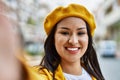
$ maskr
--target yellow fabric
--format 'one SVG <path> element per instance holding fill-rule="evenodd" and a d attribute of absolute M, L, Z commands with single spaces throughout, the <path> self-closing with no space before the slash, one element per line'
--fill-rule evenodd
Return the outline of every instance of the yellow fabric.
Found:
<path fill-rule="evenodd" d="M 49 35 L 49 33 L 50 33 L 52 29 L 55 25 L 56 24 L 61 20 L 64 18 L 69 17 L 77 17 L 81 18 L 87 22 L 90 28 L 91 33 L 92 37 L 94 35 L 94 31 L 96 27 L 94 18 L 92 14 L 83 6 L 78 4 L 71 4 L 66 7 L 63 7 L 61 6 L 52 11 L 45 19 L 44 24 L 44 28 L 46 32 L 47 35 Z"/>
<path fill-rule="evenodd" d="M 31 68 L 27 66 L 26 65 L 26 69 L 28 74 L 28 80 L 47 80 L 47 78 L 44 78 L 46 77 L 39 74 L 34 70 Z"/>
<path fill-rule="evenodd" d="M 21 57 L 17 57 L 21 63 L 21 64 L 24 68 L 26 72 L 24 73 L 27 73 L 28 78 L 26 79 L 29 80 L 52 80 L 53 79 L 53 75 L 52 72 L 51 72 L 44 68 L 40 68 L 40 66 L 31 67 L 27 64 L 25 59 Z M 60 64 L 56 70 L 55 75 L 55 79 L 58 80 L 66 80 L 63 74 L 61 66 L 60 67 Z M 96 79 L 95 79 L 92 75 L 92 80 L 98 80 Z"/>
<path fill-rule="evenodd" d="M 39 66 L 33 68 L 38 72 L 40 77 L 41 77 L 40 80 L 53 80 L 52 79 L 53 74 L 49 71 L 47 69 L 43 69 L 39 70 Z M 64 76 L 60 65 L 59 65 L 56 71 L 55 78 L 57 80 L 66 80 Z M 92 80 L 97 80 L 97 79 L 92 76 Z M 41 78 L 42 78 L 43 79 L 41 79 Z"/>

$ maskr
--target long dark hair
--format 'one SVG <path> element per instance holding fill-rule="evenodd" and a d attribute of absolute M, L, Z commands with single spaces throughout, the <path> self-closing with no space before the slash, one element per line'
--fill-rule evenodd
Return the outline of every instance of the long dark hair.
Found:
<path fill-rule="evenodd" d="M 85 24 L 87 25 L 87 31 L 89 39 L 88 47 L 85 53 L 81 59 L 81 64 L 83 64 L 83 66 L 89 74 L 93 76 L 98 80 L 104 80 L 104 78 L 101 72 L 98 61 L 95 49 L 94 50 L 93 44 L 92 35 L 91 37 L 90 29 L 88 25 L 89 24 Z M 54 42 L 54 37 L 57 26 L 58 25 L 55 25 L 52 30 L 50 34 L 48 36 L 45 42 L 44 48 L 45 50 L 45 55 L 42 60 L 40 65 L 44 66 L 46 68 L 52 72 L 53 74 L 53 80 L 54 80 L 55 76 L 55 71 L 60 63 L 61 61 L 61 59 L 56 50 L 54 43 L 55 41 Z"/>

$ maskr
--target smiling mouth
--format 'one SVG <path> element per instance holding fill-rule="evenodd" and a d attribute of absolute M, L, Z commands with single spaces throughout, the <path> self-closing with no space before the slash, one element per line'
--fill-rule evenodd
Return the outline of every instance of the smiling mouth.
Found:
<path fill-rule="evenodd" d="M 66 47 L 64 48 L 67 50 L 72 51 L 76 51 L 80 49 L 80 47 L 73 47 L 75 48 L 71 47 L 72 48 L 68 47 L 70 48 Z"/>

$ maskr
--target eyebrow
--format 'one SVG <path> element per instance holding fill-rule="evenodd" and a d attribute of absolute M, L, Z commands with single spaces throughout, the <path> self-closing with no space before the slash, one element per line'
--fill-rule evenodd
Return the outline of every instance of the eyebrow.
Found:
<path fill-rule="evenodd" d="M 69 28 L 63 27 L 59 27 L 62 29 L 71 30 Z M 82 28 L 77 28 L 77 30 L 86 29 L 86 27 L 80 27 Z"/>

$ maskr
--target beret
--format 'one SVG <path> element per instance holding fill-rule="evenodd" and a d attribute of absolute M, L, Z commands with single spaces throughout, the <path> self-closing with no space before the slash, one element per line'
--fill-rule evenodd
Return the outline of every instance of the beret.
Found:
<path fill-rule="evenodd" d="M 49 35 L 53 27 L 61 20 L 68 17 L 77 17 L 83 19 L 86 23 L 87 21 L 88 26 L 89 24 L 91 35 L 93 36 L 94 35 L 94 31 L 96 27 L 94 18 L 92 14 L 82 5 L 76 4 L 70 4 L 66 7 L 60 6 L 58 7 L 48 14 L 44 21 L 44 28 L 47 35 Z"/>

